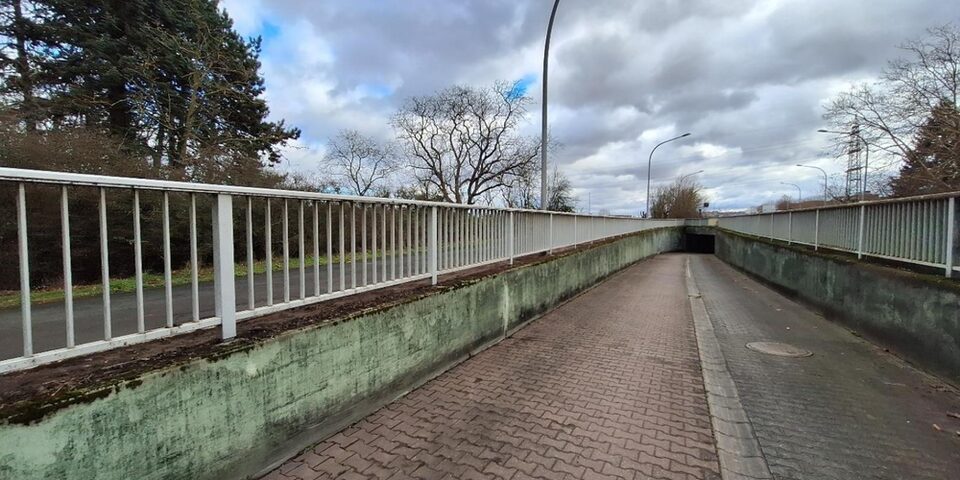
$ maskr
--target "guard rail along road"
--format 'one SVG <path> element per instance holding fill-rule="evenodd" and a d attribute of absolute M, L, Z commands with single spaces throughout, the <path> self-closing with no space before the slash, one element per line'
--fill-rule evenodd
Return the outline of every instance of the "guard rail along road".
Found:
<path fill-rule="evenodd" d="M 0 187 L 13 193 L 18 251 L 22 355 L 0 359 L 0 373 L 205 328 L 219 327 L 225 340 L 236 335 L 236 321 L 401 283 L 436 278 L 441 274 L 553 250 L 653 228 L 684 225 L 684 220 L 660 220 L 575 214 L 395 199 L 331 195 L 319 193 L 6 168 L 0 168 Z M 31 294 L 30 224 L 33 198 L 58 203 L 62 261 L 63 317 L 57 326 L 60 347 L 45 349 L 35 347 Z M 86 241 L 86 249 L 100 252 L 101 306 L 96 318 L 95 339 L 77 338 L 71 242 Z M 130 302 L 130 309 L 119 309 L 111 297 L 111 257 L 112 234 L 107 212 L 119 202 L 129 202 L 133 237 L 122 241 L 132 243 L 134 288 L 123 300 Z M 143 242 L 159 243 L 162 254 L 162 293 L 144 286 Z M 199 279 L 205 262 L 198 252 L 198 241 L 212 244 L 212 316 L 201 314 L 201 301 L 209 301 L 209 286 Z M 186 258 L 189 290 L 175 303 L 172 256 L 179 254 Z M 159 218 L 158 238 L 145 238 L 142 215 L 148 199 L 151 220 Z M 96 210 L 70 213 L 70 203 L 82 191 Z M 88 229 L 99 234 L 71 238 L 71 221 L 93 222 Z M 171 211 L 178 208 L 187 220 L 182 232 L 171 226 Z M 145 309 L 145 292 L 162 296 L 161 308 Z M 198 223 L 198 204 L 212 209 L 212 216 L 199 211 L 207 224 Z M 171 251 L 171 237 L 184 245 L 184 251 Z M 261 268 L 262 284 L 256 279 L 259 261 L 266 266 Z M 123 312 L 127 318 L 112 318 L 115 312 Z M 157 315 L 159 325 L 147 321 Z M 175 315 L 175 304 L 184 311 Z M 283 265 L 274 269 L 277 258 Z"/>

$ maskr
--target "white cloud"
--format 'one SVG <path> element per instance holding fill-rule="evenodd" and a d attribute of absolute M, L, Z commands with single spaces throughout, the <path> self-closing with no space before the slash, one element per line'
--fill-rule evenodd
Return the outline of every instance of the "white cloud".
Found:
<path fill-rule="evenodd" d="M 285 173 L 297 172 L 312 176 L 322 175 L 324 170 L 322 167 L 322 159 L 326 152 L 325 144 L 319 143 L 308 143 L 301 140 L 290 142 L 281 149 L 281 153 L 283 160 L 275 168 L 277 171 Z"/>
<path fill-rule="evenodd" d="M 624 0 L 561 3 L 555 24 L 550 63 L 550 134 L 564 146 L 550 158 L 570 178 L 584 208 L 589 195 L 594 212 L 603 207 L 617 213 L 636 213 L 645 199 L 646 162 L 650 149 L 662 139 L 690 130 L 692 137 L 657 149 L 651 174 L 654 185 L 702 169 L 696 178 L 707 188 L 713 204 L 726 209 L 767 203 L 790 191 L 779 182 L 799 183 L 806 194 L 823 188 L 818 171 L 794 167 L 795 163 L 814 163 L 834 174 L 844 169 L 840 161 L 821 158 L 829 140 L 819 133 L 823 103 L 850 84 L 875 78 L 886 61 L 898 55 L 897 43 L 922 34 L 925 28 L 960 18 L 953 3 L 940 0 L 776 0 L 700 0 L 645 2 Z M 264 44 L 263 63 L 271 114 L 303 129 L 302 145 L 315 152 L 341 128 L 354 128 L 385 139 L 390 137 L 389 117 L 405 97 L 431 92 L 454 83 L 484 84 L 536 75 L 528 92 L 536 101 L 523 131 L 538 135 L 541 57 L 550 3 L 527 0 L 486 0 L 482 2 L 442 2 L 435 0 L 323 2 L 227 0 L 222 3 L 243 35 L 259 34 L 267 23 L 278 28 Z M 288 169 L 315 168 L 315 155 L 289 155 Z"/>
<path fill-rule="evenodd" d="M 242 35 L 247 36 L 255 36 L 259 31 L 263 18 L 264 9 L 260 0 L 221 0 L 220 4 L 221 8 L 227 11 L 234 23 L 234 29 Z"/>

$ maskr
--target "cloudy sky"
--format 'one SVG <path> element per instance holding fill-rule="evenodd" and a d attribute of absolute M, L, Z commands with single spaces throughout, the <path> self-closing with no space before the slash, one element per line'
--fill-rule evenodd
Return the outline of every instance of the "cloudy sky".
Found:
<path fill-rule="evenodd" d="M 960 19 L 960 13 L 951 0 L 562 0 L 555 21 L 550 60 L 550 133 L 564 146 L 550 158 L 572 180 L 580 207 L 633 215 L 644 209 L 647 154 L 658 141 L 689 131 L 692 136 L 657 149 L 652 170 L 653 184 L 702 170 L 697 176 L 714 208 L 737 209 L 771 202 L 785 194 L 796 195 L 796 189 L 779 182 L 798 183 L 807 197 L 822 190 L 822 175 L 815 170 L 793 166 L 799 163 L 817 165 L 838 176 L 845 166 L 828 155 L 829 137 L 815 131 L 825 126 L 821 117 L 826 100 L 852 83 L 874 79 L 904 39 L 919 37 L 928 27 Z M 303 129 L 302 141 L 288 152 L 282 169 L 317 174 L 327 138 L 346 127 L 385 139 L 393 136 L 387 121 L 399 103 L 409 96 L 427 94 L 453 84 L 489 85 L 498 80 L 525 81 L 535 102 L 525 130 L 538 135 L 542 48 L 552 0 L 223 0 L 240 33 L 264 38 L 263 67 L 271 113 Z"/>

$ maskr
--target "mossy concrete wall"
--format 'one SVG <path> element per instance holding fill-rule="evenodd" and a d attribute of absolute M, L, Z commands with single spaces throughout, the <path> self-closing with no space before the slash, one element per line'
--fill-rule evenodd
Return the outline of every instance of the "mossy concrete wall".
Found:
<path fill-rule="evenodd" d="M 7 423 L 0 425 L 0 479 L 232 479 L 253 477 L 319 439 L 334 432 L 438 374 L 475 352 L 503 338 L 508 332 L 617 271 L 645 257 L 679 248 L 682 228 L 667 228 L 644 232 L 528 266 L 519 267 L 450 287 L 381 310 L 286 333 L 214 362 L 206 360 L 146 374 L 96 401 L 69 406 L 27 425 Z"/>
<path fill-rule="evenodd" d="M 718 229 L 716 240 L 716 255 L 725 262 L 759 278 L 776 288 L 824 312 L 826 316 L 883 345 L 919 366 L 956 384 L 960 384 L 960 283 L 940 277 L 861 262 L 848 255 L 813 251 L 804 247 L 792 246 Z"/>

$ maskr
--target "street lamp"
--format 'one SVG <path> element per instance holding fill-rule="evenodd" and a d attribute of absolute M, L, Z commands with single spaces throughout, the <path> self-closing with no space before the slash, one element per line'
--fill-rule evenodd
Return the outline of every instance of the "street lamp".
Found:
<path fill-rule="evenodd" d="M 798 191 L 798 203 L 802 203 L 802 193 L 801 188 L 799 185 L 791 183 L 785 182 L 780 182 L 781 184 L 795 187 Z"/>
<path fill-rule="evenodd" d="M 548 105 L 547 107 L 548 91 L 548 57 L 550 40 L 556 12 L 559 4 L 559 0 L 555 0 L 552 9 L 549 21 L 545 40 L 543 60 L 542 86 L 541 151 L 541 209 L 545 211 L 548 207 L 547 166 L 547 132 L 548 128 L 547 121 Z"/>
<path fill-rule="evenodd" d="M 653 154 L 660 146 L 665 144 L 691 135 L 692 134 L 688 132 L 661 142 L 656 145 L 651 151 L 648 158 L 648 163 L 647 188 L 646 186 L 647 194 L 646 203 L 645 207 L 647 211 L 648 217 L 650 216 L 650 188 L 651 176 L 652 158 Z"/>
<path fill-rule="evenodd" d="M 824 169 L 816 166 L 800 164 L 795 165 L 799 167 L 811 168 L 819 170 L 823 174 L 824 180 L 824 184 L 823 203 L 824 207 L 827 203 L 828 193 L 828 175 Z"/>
<path fill-rule="evenodd" d="M 864 157 L 864 163 L 862 175 L 862 182 L 860 196 L 860 202 L 864 201 L 864 197 L 867 186 L 869 157 L 869 145 L 859 132 L 859 128 L 850 132 L 834 131 L 823 129 L 818 129 L 817 133 L 825 133 L 843 135 L 854 135 L 863 143 L 865 156 Z"/>
<path fill-rule="evenodd" d="M 684 175 L 682 175 L 679 179 L 679 183 L 681 183 L 687 178 L 704 172 L 704 170 L 699 170 L 699 171 Z"/>

